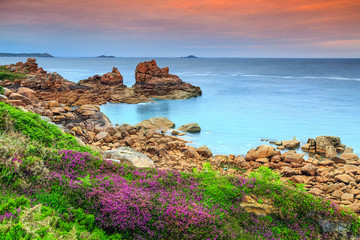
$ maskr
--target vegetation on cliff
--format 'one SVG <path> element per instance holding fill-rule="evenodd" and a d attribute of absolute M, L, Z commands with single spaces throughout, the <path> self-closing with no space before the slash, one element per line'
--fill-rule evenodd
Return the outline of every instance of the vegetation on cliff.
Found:
<path fill-rule="evenodd" d="M 75 138 L 62 132 L 59 128 L 42 120 L 38 115 L 20 110 L 0 102 L 0 239 L 331 239 L 344 238 L 351 234 L 358 234 L 360 227 L 360 220 L 357 215 L 334 204 L 329 200 L 318 198 L 301 190 L 301 186 L 295 188 L 280 181 L 278 174 L 262 166 L 248 178 L 237 176 L 222 176 L 212 170 L 210 164 L 205 164 L 203 169 L 196 170 L 192 173 L 184 173 L 172 170 L 144 169 L 119 164 L 101 159 L 96 151 L 77 142 Z M 264 213 L 249 210 L 257 208 Z M 333 232 L 342 228 L 342 232 Z"/>
<path fill-rule="evenodd" d="M 4 66 L 0 66 L 0 80 L 8 80 L 23 79 L 27 76 L 23 75 L 25 74 L 15 73 L 12 72 Z"/>

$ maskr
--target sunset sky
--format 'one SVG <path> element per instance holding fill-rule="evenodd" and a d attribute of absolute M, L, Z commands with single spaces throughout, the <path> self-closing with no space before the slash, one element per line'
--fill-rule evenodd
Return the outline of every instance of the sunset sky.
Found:
<path fill-rule="evenodd" d="M 0 52 L 47 52 L 56 56 L 95 56 L 103 54 L 128 57 L 127 56 L 177 57 L 192 54 L 203 57 L 360 57 L 360 1 L 356 0 L 192 0 L 35 0 L 0 0 Z"/>

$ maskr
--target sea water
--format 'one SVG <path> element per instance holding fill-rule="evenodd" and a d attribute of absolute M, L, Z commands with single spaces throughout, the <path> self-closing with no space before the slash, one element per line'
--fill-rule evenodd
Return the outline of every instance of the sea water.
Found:
<path fill-rule="evenodd" d="M 182 80 L 201 87 L 203 96 L 184 100 L 157 100 L 153 102 L 136 104 L 106 104 L 101 106 L 101 110 L 109 117 L 113 124 L 135 124 L 143 120 L 154 117 L 165 117 L 171 120 L 179 127 L 183 124 L 197 122 L 201 128 L 201 134 L 188 134 L 183 137 L 195 146 L 207 145 L 216 154 L 245 154 L 251 148 L 265 143 L 260 139 L 279 140 L 289 140 L 295 138 L 304 143 L 310 138 L 322 135 L 339 136 L 344 144 L 353 148 L 356 153 L 360 154 L 360 59 L 243 59 L 209 58 L 188 59 L 184 58 L 155 58 L 159 67 L 169 66 L 170 73 L 178 75 Z M 116 66 L 124 77 L 124 84 L 131 86 L 135 83 L 134 72 L 137 64 L 142 61 L 151 60 L 150 58 L 37 58 L 38 65 L 50 72 L 57 72 L 67 79 L 75 82 L 97 74 L 102 74 L 110 71 Z M 0 64 L 8 64 L 27 60 L 24 58 L 0 58 Z"/>

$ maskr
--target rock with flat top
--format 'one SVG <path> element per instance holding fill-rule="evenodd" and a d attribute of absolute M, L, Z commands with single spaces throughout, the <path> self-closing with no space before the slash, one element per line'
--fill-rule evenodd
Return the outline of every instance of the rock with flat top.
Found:
<path fill-rule="evenodd" d="M 349 193 L 345 193 L 341 196 L 341 200 L 343 201 L 347 201 L 352 202 L 354 201 L 354 195 Z"/>
<path fill-rule="evenodd" d="M 175 127 L 175 123 L 174 123 L 170 120 L 164 117 L 154 117 L 156 118 L 151 118 L 143 121 L 135 125 L 135 127 L 141 127 L 145 129 L 161 130 Z"/>
<path fill-rule="evenodd" d="M 359 156 L 358 158 L 357 154 L 353 153 L 344 153 L 340 155 L 340 158 L 350 161 L 353 160 L 359 160 Z"/>
<path fill-rule="evenodd" d="M 120 147 L 115 150 L 109 150 L 104 152 L 103 157 L 106 159 L 112 160 L 142 168 L 155 168 L 155 165 L 153 161 L 147 156 L 130 148 L 126 147 Z"/>
<path fill-rule="evenodd" d="M 346 174 L 343 174 L 335 176 L 335 179 L 339 181 L 340 182 L 344 182 L 346 184 L 355 179 L 352 178 L 352 177 Z"/>

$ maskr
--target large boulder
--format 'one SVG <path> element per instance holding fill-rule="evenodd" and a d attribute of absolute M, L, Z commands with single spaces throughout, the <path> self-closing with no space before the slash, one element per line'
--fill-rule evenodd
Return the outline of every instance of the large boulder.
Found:
<path fill-rule="evenodd" d="M 212 153 L 210 149 L 205 145 L 196 149 L 197 153 L 198 153 L 203 156 L 208 158 L 212 156 Z"/>
<path fill-rule="evenodd" d="M 201 130 L 200 126 L 196 123 L 187 123 L 189 124 L 185 124 L 178 128 L 178 130 L 188 132 L 200 132 Z"/>
<path fill-rule="evenodd" d="M 309 163 L 310 164 L 307 164 L 303 167 L 301 169 L 302 173 L 309 176 L 315 176 L 316 174 L 317 167 Z"/>
<path fill-rule="evenodd" d="M 169 74 L 169 67 L 159 68 L 155 60 L 150 61 L 142 62 L 137 65 L 135 72 L 136 83 L 133 86 L 136 92 L 143 94 L 148 97 L 162 98 L 167 99 L 182 99 L 199 96 L 202 94 L 200 88 L 184 82 L 176 75 Z"/>
<path fill-rule="evenodd" d="M 79 107 L 74 111 L 77 115 L 80 122 L 84 122 L 84 126 L 85 126 L 87 130 L 93 131 L 97 133 L 104 131 L 109 127 L 112 127 L 111 121 L 109 119 L 106 115 L 101 112 L 99 107 L 95 105 L 84 105 Z"/>
<path fill-rule="evenodd" d="M 276 151 L 273 147 L 266 145 L 262 145 L 254 149 L 250 149 L 245 158 L 248 161 L 254 161 L 259 158 L 270 158 L 275 155 Z"/>
<path fill-rule="evenodd" d="M 290 152 L 287 152 L 283 154 L 282 153 L 282 158 L 284 162 L 291 163 L 295 163 L 300 164 L 304 162 L 303 155 L 292 151 L 288 151 Z"/>
<path fill-rule="evenodd" d="M 31 102 L 31 100 L 27 97 L 17 93 L 11 93 L 9 97 L 10 100 L 19 100 L 23 102 L 25 104 L 30 104 Z"/>
<path fill-rule="evenodd" d="M 29 88 L 24 87 L 20 87 L 17 91 L 17 93 L 22 95 L 28 98 L 32 101 L 38 101 L 38 97 L 37 99 L 35 91 Z"/>
<path fill-rule="evenodd" d="M 146 168 L 155 168 L 155 164 L 154 163 L 149 157 L 130 148 L 126 147 L 120 147 L 115 150 L 109 150 L 104 152 L 103 156 L 105 159 L 109 159 L 115 161 L 119 161 L 119 162 L 135 166 L 135 167 Z"/>
<path fill-rule="evenodd" d="M 135 125 L 135 127 L 141 127 L 145 129 L 161 130 L 164 129 L 173 128 L 175 127 L 175 123 L 174 123 L 170 120 L 164 117 L 154 117 L 156 118 L 151 118 L 143 121 Z"/>

